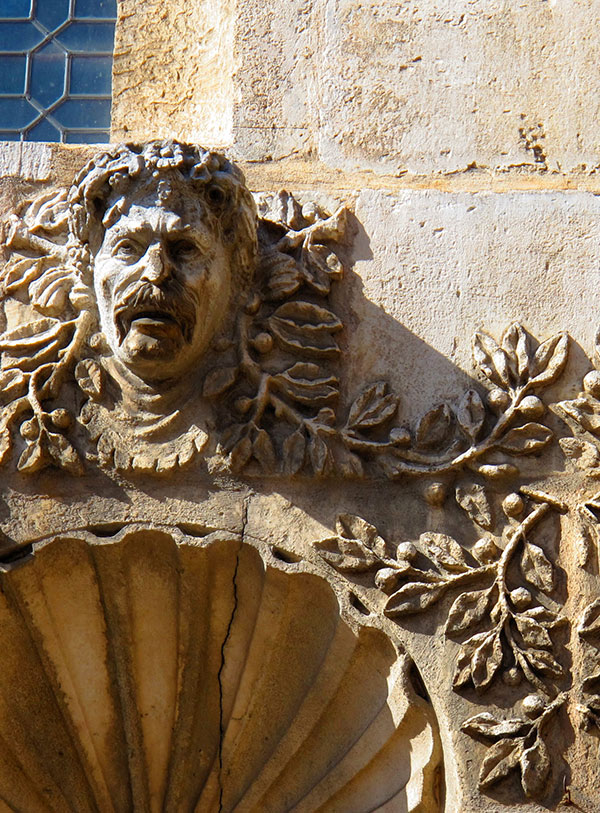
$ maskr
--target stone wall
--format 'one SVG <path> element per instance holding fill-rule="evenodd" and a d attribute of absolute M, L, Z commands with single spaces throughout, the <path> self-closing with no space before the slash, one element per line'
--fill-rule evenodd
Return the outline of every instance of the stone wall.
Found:
<path fill-rule="evenodd" d="M 308 275 L 324 245 L 301 242 L 298 233 L 326 221 L 327 292 L 313 285 L 306 299 L 339 318 L 339 363 L 323 387 L 339 387 L 334 427 L 327 395 L 310 419 L 326 449 L 308 431 L 298 471 L 289 471 L 299 443 L 278 432 L 282 409 L 253 435 L 253 451 L 238 469 L 227 464 L 141 479 L 123 465 L 73 478 L 46 472 L 7 474 L 2 517 L 7 590 L 29 625 L 41 624 L 11 569 L 11 558 L 33 545 L 41 583 L 66 535 L 78 531 L 66 569 L 88 574 L 89 562 L 77 552 L 114 536 L 121 594 L 95 573 L 109 628 L 135 579 L 124 563 L 139 539 L 155 539 L 157 525 L 178 526 L 156 545 L 169 565 L 169 607 L 188 596 L 182 575 L 202 566 L 193 545 L 220 555 L 211 544 L 239 545 L 237 565 L 228 547 L 222 556 L 241 578 L 216 614 L 195 608 L 209 626 L 237 610 L 236 591 L 256 583 L 266 596 L 252 651 L 249 628 L 240 620 L 239 640 L 217 639 L 231 648 L 229 664 L 278 652 L 268 629 L 282 617 L 282 636 L 310 637 L 308 663 L 319 660 L 315 613 L 301 627 L 302 601 L 284 606 L 273 584 L 304 584 L 332 628 L 340 617 L 339 647 L 353 631 L 361 642 L 373 634 L 373 651 L 382 662 L 350 689 L 330 663 L 298 679 L 317 716 L 334 682 L 357 720 L 364 692 L 385 709 L 361 746 L 378 754 L 365 766 L 355 754 L 347 771 L 312 779 L 311 752 L 337 767 L 335 745 L 351 738 L 337 711 L 323 736 L 334 750 L 322 753 L 304 717 L 283 736 L 286 767 L 269 761 L 245 773 L 235 755 L 254 697 L 273 699 L 273 709 L 305 708 L 285 694 L 290 673 L 277 672 L 272 693 L 251 683 L 223 689 L 219 664 L 209 675 L 221 702 L 229 691 L 230 735 L 220 718 L 219 767 L 207 768 L 201 810 L 349 810 L 480 811 L 598 810 L 598 564 L 600 376 L 595 370 L 600 272 L 600 138 L 596 124 L 600 85 L 595 63 L 600 44 L 599 6 L 586 0 L 452 0 L 283 0 L 174 3 L 120 1 L 114 64 L 113 140 L 179 139 L 222 149 L 240 165 L 264 220 L 276 221 L 296 247 L 280 250 Z M 41 192 L 68 185 L 96 148 L 25 144 L 4 146 L 0 183 L 2 213 L 10 214 Z M 148 780 L 131 768 L 131 795 L 118 802 L 124 811 L 139 787 L 148 809 L 177 809 L 177 781 L 168 786 L 167 757 L 147 746 Z M 280 338 L 271 311 L 260 311 L 263 326 L 252 334 L 256 352 L 267 355 Z M 2 329 L 13 329 L 25 314 L 23 291 L 4 303 Z M 296 764 L 308 801 L 288 809 L 285 799 L 301 793 L 291 779 Z M 318 352 L 312 354 L 301 387 L 313 387 Z M 331 465 L 327 462 L 327 425 L 338 433 Z M 66 701 L 71 710 L 85 678 L 78 675 Z M 408 776 L 399 790 L 391 779 L 395 770 Z M 127 695 L 128 716 L 144 710 Z M 176 680 L 166 681 L 163 696 L 174 697 Z M 56 665 L 61 647 L 51 644 L 48 659 Z M 174 566 L 173 544 L 188 558 Z M 178 753 L 197 735 L 183 732 Z M 244 458 L 243 437 L 230 452 Z M 307 327 L 325 341 L 321 322 Z M 139 553 L 141 574 L 153 565 Z M 122 768 L 102 756 L 116 777 Z M 258 549 L 263 564 L 248 565 Z M 375 788 L 387 787 L 387 804 Z M 151 646 L 138 657 L 151 660 Z"/>

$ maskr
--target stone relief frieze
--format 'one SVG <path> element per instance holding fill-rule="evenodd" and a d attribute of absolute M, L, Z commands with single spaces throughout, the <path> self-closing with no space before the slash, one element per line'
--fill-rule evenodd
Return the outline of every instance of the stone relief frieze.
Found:
<path fill-rule="evenodd" d="M 289 482 L 379 481 L 400 492 L 416 483 L 423 498 L 422 525 L 408 539 L 399 527 L 393 540 L 379 530 L 387 519 L 341 512 L 333 534 L 306 547 L 340 595 L 353 597 L 373 625 L 400 635 L 420 618 L 434 628 L 451 671 L 444 672 L 445 690 L 461 704 L 460 737 L 478 744 L 480 792 L 494 795 L 497 786 L 508 787 L 509 800 L 533 799 L 545 803 L 565 779 L 563 749 L 548 746 L 574 702 L 586 737 L 600 727 L 599 605 L 592 595 L 571 639 L 568 587 L 561 558 L 565 523 L 580 523 L 579 565 L 593 575 L 599 540 L 600 496 L 595 479 L 600 471 L 600 371 L 587 373 L 578 397 L 553 403 L 568 362 L 569 340 L 566 331 L 537 341 L 516 321 L 498 339 L 479 331 L 472 342 L 475 382 L 466 391 L 432 406 L 410 427 L 404 418 L 402 396 L 383 381 L 364 381 L 357 392 L 348 392 L 341 372 L 345 323 L 337 299 L 351 258 L 352 216 L 345 207 L 331 213 L 284 192 L 251 196 L 240 171 L 222 155 L 173 141 L 119 147 L 95 157 L 67 189 L 41 195 L 12 217 L 7 239 L 7 262 L 0 276 L 4 321 L 0 344 L 0 465 L 30 476 L 52 466 L 69 475 L 93 474 L 97 469 L 134 481 L 138 475 L 168 475 L 194 465 L 202 474 L 235 475 L 247 482 L 267 477 Z M 572 493 L 551 478 L 565 460 L 579 478 Z M 572 651 L 582 644 L 583 672 Z M 574 433 L 564 438 L 558 415 Z M 452 533 L 442 523 L 452 515 Z"/>

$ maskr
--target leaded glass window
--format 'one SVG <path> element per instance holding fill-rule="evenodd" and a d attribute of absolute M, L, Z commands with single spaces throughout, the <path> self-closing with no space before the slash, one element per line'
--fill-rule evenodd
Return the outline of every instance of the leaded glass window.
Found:
<path fill-rule="evenodd" d="M 98 143 L 109 141 L 112 59 L 117 0 L 0 0 L 0 140 L 57 141 L 72 143 Z"/>

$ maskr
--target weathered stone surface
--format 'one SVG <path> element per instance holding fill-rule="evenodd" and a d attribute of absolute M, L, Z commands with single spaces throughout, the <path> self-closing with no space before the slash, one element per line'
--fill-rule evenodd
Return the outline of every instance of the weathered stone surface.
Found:
<path fill-rule="evenodd" d="M 519 167 L 568 172 L 596 167 L 600 161 L 600 144 L 597 133 L 598 97 L 594 66 L 598 45 L 598 10 L 589 4 L 535 0 L 510 5 L 494 0 L 473 2 L 325 0 L 175 4 L 145 3 L 142 10 L 127 0 L 120 5 L 121 22 L 117 30 L 113 114 L 113 137 L 154 138 L 157 134 L 227 146 L 241 159 L 270 160 L 293 154 L 319 157 L 327 166 L 349 170 L 366 168 L 385 174 L 457 172 L 474 165 L 504 170 Z"/>
<path fill-rule="evenodd" d="M 152 811 L 215 810 L 366 809 L 376 802 L 401 810 L 430 813 L 441 809 L 439 732 L 431 707 L 413 689 L 405 657 L 381 631 L 363 625 L 339 599 L 318 568 L 289 564 L 225 531 L 189 537 L 174 529 L 137 525 L 106 539 L 85 532 L 38 542 L 30 560 L 1 567 L 0 638 L 4 654 L 0 690 L 0 797 L 11 809 L 33 811 L 69 809 L 129 811 L 133 808 Z"/>
<path fill-rule="evenodd" d="M 210 171 L 197 186 L 190 179 L 197 164 L 221 158 L 162 143 L 144 152 L 116 151 L 87 167 L 68 197 L 60 192 L 91 153 L 53 146 L 51 166 L 35 160 L 21 181 L 17 152 L 3 179 L 3 208 L 28 195 L 10 231 L 3 274 L 2 397 L 0 416 L 14 446 L 3 457 L 2 553 L 8 581 L 22 578 L 24 613 L 37 612 L 37 580 L 47 559 L 80 540 L 86 552 L 115 550 L 143 524 L 136 555 L 140 571 L 159 555 L 148 541 L 168 531 L 183 550 L 207 553 L 210 534 L 224 530 L 245 543 L 259 570 L 315 575 L 342 609 L 342 618 L 408 653 L 387 674 L 413 661 L 433 705 L 443 755 L 446 810 L 557 809 L 569 770 L 571 798 L 593 810 L 598 765 L 589 752 L 598 720 L 596 559 L 599 375 L 592 369 L 595 349 L 598 206 L 593 190 L 477 190 L 477 181 L 463 178 L 443 189 L 360 174 L 336 176 L 298 162 L 290 173 L 296 195 L 272 192 L 287 180 L 271 165 L 247 165 L 259 212 L 260 245 L 255 275 L 232 274 L 232 297 L 219 290 L 199 306 L 216 308 L 233 331 L 206 379 L 203 365 L 213 351 L 201 342 L 183 379 L 204 384 L 183 408 L 200 420 L 214 447 L 191 460 L 175 458 L 149 475 L 130 464 L 142 447 L 134 439 L 146 403 L 136 389 L 128 404 L 130 427 L 118 417 L 130 376 L 108 391 L 102 420 L 114 434 L 113 457 L 98 458 L 82 406 L 99 395 L 97 384 L 116 362 L 139 373 L 137 362 L 111 333 L 113 304 L 108 296 L 99 315 L 95 309 L 122 272 L 120 240 L 132 241 L 138 253 L 126 272 L 128 284 L 153 274 L 153 299 L 186 271 L 185 259 L 171 257 L 172 233 L 158 228 L 176 213 L 194 233 L 206 231 L 207 268 L 219 275 L 220 234 L 228 235 L 226 211 L 209 214 Z M 152 714 L 143 735 L 149 767 L 145 793 L 163 794 L 166 743 Z M 257 774 L 237 752 L 237 733 L 231 748 L 231 805 L 246 788 L 257 810 L 265 805 L 246 780 L 271 782 L 276 764 Z M 352 784 L 339 809 L 368 810 L 375 774 L 382 788 L 397 775 L 397 760 L 381 757 L 363 790 Z M 421 779 L 406 789 L 410 809 L 438 809 L 437 778 Z M 236 387 L 230 369 L 239 362 L 251 365 L 257 387 L 236 392 L 232 411 L 220 388 Z M 77 349 L 46 358 L 58 334 L 71 346 L 70 319 L 86 321 Z M 221 432 L 238 407 L 242 435 L 237 453 L 220 443 Z M 139 583 L 141 597 L 161 624 L 173 605 Z M 95 261 L 115 223 L 124 228 L 100 275 Z M 48 578 L 66 585 L 79 566 L 66 562 Z M 54 363 L 65 371 L 57 390 L 42 390 Z M 35 458 L 37 420 L 51 438 Z M 299 619 L 298 641 L 323 631 Z M 118 567 L 108 581 L 134 595 Z M 409 736 L 401 712 L 392 712 L 399 738 Z M 291 727 L 282 752 L 302 749 Z M 269 619 L 286 617 L 287 610 L 273 598 Z M 206 784 L 207 813 L 215 808 L 215 785 Z M 239 590 L 255 591 L 255 582 L 240 571 Z M 151 384 L 167 387 L 168 376 L 144 374 Z M 249 719 L 244 708 L 230 718 L 243 729 Z M 107 772 L 132 771 L 107 757 Z M 30 624 L 38 637 L 46 622 L 37 614 Z M 321 797 L 307 796 L 306 811 L 317 809 Z M 61 617 L 78 613 L 70 604 L 55 611 Z M 58 304 L 65 291 L 75 312 Z M 338 727 L 327 743 L 345 739 Z M 271 723 L 282 726 L 275 702 Z M 365 676 L 361 694 L 377 682 Z M 313 594 L 302 586 L 303 606 Z M 156 321 L 156 310 L 139 317 Z"/>

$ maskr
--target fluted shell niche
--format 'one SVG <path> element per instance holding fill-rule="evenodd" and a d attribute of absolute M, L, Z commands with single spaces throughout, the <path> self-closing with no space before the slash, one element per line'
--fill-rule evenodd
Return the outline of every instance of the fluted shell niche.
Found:
<path fill-rule="evenodd" d="M 264 546 L 247 543 L 228 532 L 193 537 L 180 531 L 130 526 L 109 537 L 80 531 L 35 543 L 33 555 L 2 567 L 0 602 L 0 809 L 26 813 L 74 811 L 205 811 L 335 811 L 351 813 L 441 810 L 441 751 L 435 719 L 428 703 L 413 691 L 408 675 L 409 662 L 382 631 L 356 619 L 334 587 L 307 563 L 282 563 Z"/>

